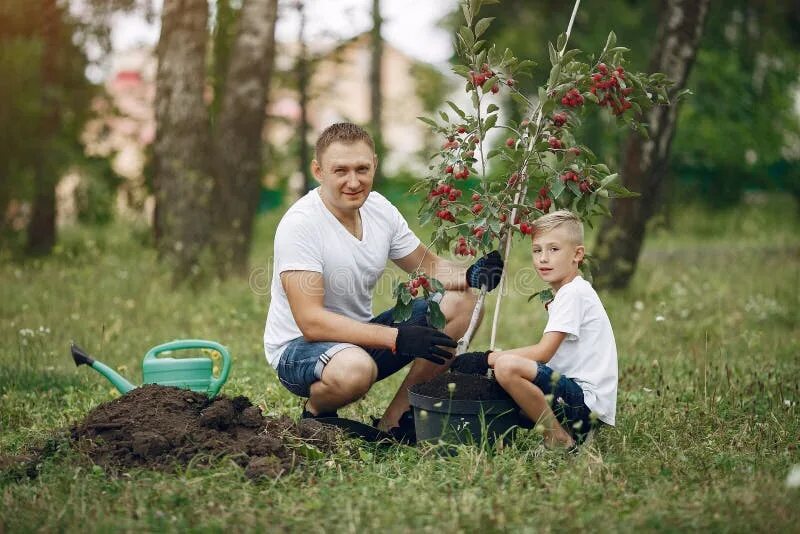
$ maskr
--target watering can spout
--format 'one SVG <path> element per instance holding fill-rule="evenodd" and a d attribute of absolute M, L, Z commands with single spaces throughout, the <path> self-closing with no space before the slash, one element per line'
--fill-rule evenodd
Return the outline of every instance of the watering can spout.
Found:
<path fill-rule="evenodd" d="M 88 365 L 106 378 L 123 394 L 127 393 L 136 387 L 115 371 L 108 366 L 90 357 L 85 351 L 72 342 L 71 347 L 71 353 L 76 366 L 84 365 Z"/>

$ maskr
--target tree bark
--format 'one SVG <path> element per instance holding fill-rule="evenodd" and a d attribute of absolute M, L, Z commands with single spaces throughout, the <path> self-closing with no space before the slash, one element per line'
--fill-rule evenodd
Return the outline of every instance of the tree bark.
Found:
<path fill-rule="evenodd" d="M 156 194 L 155 232 L 159 256 L 173 265 L 176 282 L 182 280 L 198 269 L 210 236 L 213 180 L 209 171 L 208 156 L 210 144 L 208 113 L 204 97 L 206 74 L 205 66 L 207 42 L 208 5 L 206 0 L 165 0 L 162 12 L 162 27 L 157 51 L 158 63 L 155 108 L 157 132 L 153 150 L 154 158 L 154 182 Z"/>
<path fill-rule="evenodd" d="M 375 145 L 375 149 L 379 157 L 383 157 L 382 116 L 382 76 L 383 42 L 381 33 L 382 19 L 380 12 L 381 0 L 373 0 L 372 11 L 373 25 L 371 33 L 371 58 L 370 81 L 371 105 L 370 127 Z M 382 179 L 380 164 L 374 178 L 376 184 L 380 183 Z"/>
<path fill-rule="evenodd" d="M 633 132 L 624 143 L 620 172 L 621 181 L 628 189 L 642 193 L 640 198 L 611 200 L 613 218 L 605 220 L 601 226 L 595 249 L 599 270 L 595 280 L 598 286 L 612 288 L 627 288 L 635 271 L 645 235 L 646 224 L 661 204 L 671 145 L 675 132 L 679 105 L 674 99 L 684 87 L 696 57 L 710 0 L 663 0 L 654 53 L 651 59 L 650 71 L 663 73 L 676 83 L 668 92 L 672 105 L 655 107 L 649 111 L 644 119 L 648 126 L 649 140 Z"/>
<path fill-rule="evenodd" d="M 277 0 L 248 0 L 242 6 L 239 19 L 239 26 L 230 61 L 230 68 L 226 77 L 223 101 L 214 136 L 214 176 L 213 237 L 215 261 L 222 275 L 246 273 L 249 248 L 252 236 L 252 226 L 258 205 L 262 174 L 263 131 L 267 98 L 274 56 L 275 26 L 277 15 Z"/>
<path fill-rule="evenodd" d="M 35 166 L 34 175 L 34 194 L 31 217 L 27 230 L 27 253 L 34 255 L 49 254 L 56 242 L 56 213 L 55 188 L 57 181 L 56 169 L 48 163 L 55 159 L 49 153 L 61 127 L 61 118 L 57 98 L 53 93 L 60 79 L 58 59 L 62 28 L 61 13 L 55 0 L 41 0 L 43 49 L 41 69 L 42 84 L 45 89 L 42 93 L 42 113 L 38 143 L 40 152 L 40 156 Z"/>

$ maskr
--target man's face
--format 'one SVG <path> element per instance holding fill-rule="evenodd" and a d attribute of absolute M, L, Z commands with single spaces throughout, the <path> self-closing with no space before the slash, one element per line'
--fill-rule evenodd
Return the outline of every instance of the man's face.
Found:
<path fill-rule="evenodd" d="M 312 161 L 312 172 L 321 185 L 321 191 L 323 198 L 335 208 L 344 211 L 356 210 L 364 204 L 372 188 L 377 162 L 377 158 L 373 151 L 366 142 L 360 141 L 353 143 L 335 142 L 327 147 L 322 154 L 318 154 L 319 160 Z"/>
<path fill-rule="evenodd" d="M 541 278 L 555 290 L 557 290 L 566 283 L 572 280 L 578 272 L 579 262 L 584 258 L 584 246 L 575 244 L 571 238 L 568 230 L 560 226 L 546 232 L 538 232 L 534 235 L 532 249 L 533 264 Z"/>

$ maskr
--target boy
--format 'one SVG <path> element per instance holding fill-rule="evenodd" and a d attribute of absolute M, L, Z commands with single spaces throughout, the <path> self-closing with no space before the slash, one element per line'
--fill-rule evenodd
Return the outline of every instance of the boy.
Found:
<path fill-rule="evenodd" d="M 463 354 L 452 365 L 453 370 L 479 373 L 492 366 L 497 382 L 507 391 L 528 417 L 543 428 L 545 446 L 571 448 L 585 439 L 589 431 L 601 422 L 614 426 L 615 418 L 618 374 L 616 346 L 610 321 L 596 292 L 579 274 L 579 266 L 584 257 L 583 225 L 575 214 L 565 209 L 542 216 L 534 222 L 532 253 L 534 266 L 539 276 L 551 286 L 556 297 L 547 305 L 549 318 L 542 337 L 537 344 L 503 351 Z"/>

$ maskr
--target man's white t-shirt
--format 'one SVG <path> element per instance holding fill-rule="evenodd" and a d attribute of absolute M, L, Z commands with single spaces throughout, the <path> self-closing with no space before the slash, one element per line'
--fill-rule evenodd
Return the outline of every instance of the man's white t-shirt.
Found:
<path fill-rule="evenodd" d="M 585 405 L 598 415 L 599 419 L 608 424 L 615 425 L 615 420 L 618 374 L 617 351 L 611 323 L 596 292 L 589 283 L 580 276 L 576 276 L 573 280 L 564 285 L 557 291 L 554 299 L 548 307 L 549 318 L 544 332 L 562 332 L 567 334 L 554 355 L 547 365 L 567 377 L 572 379 L 583 389 Z"/>
<path fill-rule="evenodd" d="M 274 242 L 274 262 L 271 286 L 271 297 L 264 334 L 264 347 L 269 363 L 276 368 L 285 344 L 302 335 L 295 321 L 279 276 L 284 271 L 310 271 L 322 273 L 324 281 L 324 308 L 363 323 L 372 319 L 372 293 L 376 283 L 385 270 L 388 259 L 395 260 L 407 256 L 419 246 L 420 241 L 409 228 L 403 216 L 385 197 L 373 191 L 359 210 L 362 224 L 362 237 L 360 241 L 346 229 L 325 206 L 316 188 L 297 201 L 282 218 L 276 230 Z"/>

